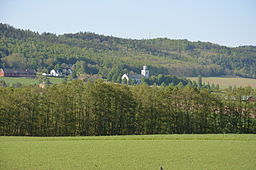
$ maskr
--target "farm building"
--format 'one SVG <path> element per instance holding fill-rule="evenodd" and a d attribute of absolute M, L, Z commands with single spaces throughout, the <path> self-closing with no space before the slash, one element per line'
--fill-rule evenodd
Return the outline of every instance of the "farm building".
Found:
<path fill-rule="evenodd" d="M 24 70 L 18 69 L 0 69 L 0 77 L 32 77 L 32 78 L 36 77 L 36 73 L 35 70 L 29 69 Z"/>

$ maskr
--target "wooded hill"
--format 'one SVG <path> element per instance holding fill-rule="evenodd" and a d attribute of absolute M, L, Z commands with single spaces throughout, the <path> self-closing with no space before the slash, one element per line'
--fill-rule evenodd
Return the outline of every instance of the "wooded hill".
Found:
<path fill-rule="evenodd" d="M 186 40 L 171 40 L 166 38 L 146 39 L 139 40 L 118 38 L 110 36 L 100 35 L 88 32 L 81 32 L 74 34 L 69 34 L 57 35 L 50 33 L 44 33 L 40 34 L 29 30 L 24 30 L 18 29 L 6 24 L 0 24 L 0 68 L 26 68 L 35 69 L 40 72 L 46 72 L 53 68 L 60 69 L 72 65 L 78 75 L 83 73 L 94 74 L 98 74 L 104 77 L 108 77 L 109 80 L 116 81 L 124 73 L 131 72 L 135 72 L 139 73 L 142 65 L 148 65 L 150 69 L 150 73 L 154 75 L 163 74 L 172 74 L 178 76 L 196 76 L 200 75 L 205 76 L 238 75 L 238 76 L 256 78 L 256 46 L 243 46 L 232 48 L 207 42 L 193 42 Z"/>

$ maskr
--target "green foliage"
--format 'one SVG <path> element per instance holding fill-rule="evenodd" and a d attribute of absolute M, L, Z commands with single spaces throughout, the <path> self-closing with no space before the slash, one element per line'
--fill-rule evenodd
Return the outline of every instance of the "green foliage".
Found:
<path fill-rule="evenodd" d="M 7 85 L 5 81 L 4 80 L 0 80 L 0 86 L 5 87 L 7 87 Z"/>
<path fill-rule="evenodd" d="M 73 70 L 72 74 L 70 76 L 70 80 L 73 80 L 77 78 L 77 74 L 76 70 Z"/>
<path fill-rule="evenodd" d="M 178 85 L 180 83 L 183 85 L 188 85 L 186 84 L 191 83 L 191 81 L 187 79 L 177 78 L 176 76 L 172 75 L 161 75 L 161 74 L 157 76 L 152 76 L 149 78 L 144 78 L 143 77 L 142 82 L 147 84 L 148 85 L 152 85 L 154 84 L 159 86 L 162 85 L 170 85 L 170 84 L 174 85 Z"/>
<path fill-rule="evenodd" d="M 116 82 L 120 83 L 122 74 L 124 73 L 126 69 L 125 70 L 125 66 L 121 65 L 116 65 L 118 66 L 114 66 L 109 72 L 107 76 L 107 80 L 109 81 Z"/>
<path fill-rule="evenodd" d="M 12 87 L 17 88 L 22 87 L 22 84 L 19 82 L 18 82 L 14 84 L 13 83 Z"/>
<path fill-rule="evenodd" d="M 27 66 L 26 60 L 23 55 L 22 55 L 18 53 L 14 53 L 10 55 L 2 58 L 2 60 L 5 64 L 7 66 L 13 68 L 26 68 Z"/>
<path fill-rule="evenodd" d="M 199 87 L 202 87 L 203 86 L 202 77 L 200 74 L 198 77 L 198 83 Z"/>
<path fill-rule="evenodd" d="M 86 73 L 87 69 L 87 65 L 85 61 L 77 61 L 75 64 L 75 71 L 77 75 L 80 75 Z"/>

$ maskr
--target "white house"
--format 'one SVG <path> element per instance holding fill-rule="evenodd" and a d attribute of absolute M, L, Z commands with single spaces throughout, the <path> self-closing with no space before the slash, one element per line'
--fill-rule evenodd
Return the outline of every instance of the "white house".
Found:
<path fill-rule="evenodd" d="M 50 72 L 50 76 L 52 76 L 56 77 L 60 76 L 59 72 L 54 70 L 53 68 Z"/>
<path fill-rule="evenodd" d="M 136 80 L 134 81 L 138 84 L 140 83 L 142 78 L 145 77 L 145 78 L 149 78 L 149 70 L 147 70 L 147 66 L 143 66 L 143 69 L 141 70 L 141 74 L 128 74 L 128 73 L 123 75 L 121 79 L 123 80 L 121 81 L 126 80 L 127 82 L 131 80 Z"/>

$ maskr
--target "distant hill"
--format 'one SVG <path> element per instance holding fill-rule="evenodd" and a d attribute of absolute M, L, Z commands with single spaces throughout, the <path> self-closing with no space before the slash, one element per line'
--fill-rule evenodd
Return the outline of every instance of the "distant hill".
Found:
<path fill-rule="evenodd" d="M 147 39 L 138 40 L 132 39 L 126 39 L 86 32 L 82 32 L 71 34 L 56 35 L 51 33 L 44 33 L 40 34 L 29 30 L 24 30 L 18 29 L 6 24 L 0 24 L 0 67 L 7 68 L 30 68 L 39 71 L 48 71 L 53 68 L 58 69 L 66 67 L 68 65 L 72 65 L 77 74 L 87 73 L 90 74 L 98 74 L 114 81 L 120 80 L 120 74 L 127 72 L 139 72 L 143 64 L 148 65 L 152 74 L 172 74 L 178 76 L 211 76 L 232 75 L 244 77 L 256 78 L 256 46 L 243 46 L 232 48 L 208 42 L 193 42 L 186 40 L 173 40 L 165 38 Z"/>

